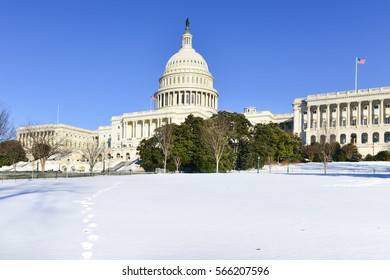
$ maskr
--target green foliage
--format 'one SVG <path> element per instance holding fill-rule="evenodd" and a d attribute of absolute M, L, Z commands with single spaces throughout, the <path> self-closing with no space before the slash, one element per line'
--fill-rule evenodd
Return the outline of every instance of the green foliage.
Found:
<path fill-rule="evenodd" d="M 342 149 L 340 144 L 337 142 L 333 144 L 335 145 L 334 150 L 332 154 L 332 160 L 336 162 L 343 162 L 347 160 L 346 154 L 345 153 Z"/>
<path fill-rule="evenodd" d="M 139 155 L 142 160 L 141 166 L 148 172 L 154 172 L 156 168 L 161 168 L 163 167 L 164 157 L 162 150 L 158 147 L 158 143 L 157 138 L 153 137 L 149 139 L 143 139 L 137 149 Z"/>
<path fill-rule="evenodd" d="M 0 166 L 10 165 L 15 164 L 20 161 L 26 161 L 26 154 L 20 142 L 15 140 L 8 140 L 10 141 L 5 141 L 0 143 Z"/>
<path fill-rule="evenodd" d="M 281 160 L 296 161 L 300 160 L 302 156 L 303 145 L 301 141 L 280 129 L 277 124 L 270 123 L 268 124 L 257 124 L 253 130 L 253 137 L 245 150 L 247 158 L 245 161 L 245 168 L 257 168 L 258 157 L 260 156 L 260 164 L 261 168 L 265 164 L 271 164 L 274 162 L 280 162 Z"/>
<path fill-rule="evenodd" d="M 367 154 L 364 159 L 364 161 L 375 161 L 374 155 L 373 157 L 371 154 Z"/>
<path fill-rule="evenodd" d="M 253 168 L 257 168 L 258 160 L 261 167 L 270 162 L 278 162 L 283 160 L 294 161 L 298 161 L 302 160 L 304 147 L 302 142 L 298 136 L 293 136 L 281 130 L 277 124 L 259 124 L 253 127 L 244 115 L 222 111 L 212 117 L 216 122 L 212 125 L 218 125 L 218 120 L 225 124 L 228 123 L 227 136 L 225 138 L 227 142 L 219 161 L 219 172 L 227 172 L 233 169 L 244 170 Z M 208 121 L 202 119 L 189 114 L 184 123 L 174 126 L 173 134 L 172 149 L 167 164 L 168 171 L 199 172 L 215 172 L 216 168 L 216 157 L 202 140 L 202 129 Z M 164 159 L 162 151 L 154 137 L 147 140 L 142 140 L 137 149 L 142 160 L 141 166 L 147 171 L 153 171 L 157 168 L 161 168 L 163 164 Z"/>
<path fill-rule="evenodd" d="M 388 151 L 381 151 L 377 153 L 374 158 L 377 161 L 390 161 L 390 152 Z"/>

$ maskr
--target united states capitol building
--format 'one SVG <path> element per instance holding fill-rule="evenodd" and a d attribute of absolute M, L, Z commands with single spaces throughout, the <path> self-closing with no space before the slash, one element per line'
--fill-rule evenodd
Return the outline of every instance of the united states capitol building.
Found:
<path fill-rule="evenodd" d="M 153 95 L 154 109 L 149 111 L 128 113 L 118 116 L 112 116 L 110 126 L 101 126 L 95 131 L 80 128 L 62 124 L 49 124 L 37 126 L 43 133 L 50 133 L 65 136 L 67 147 L 75 149 L 80 148 L 93 138 L 106 147 L 104 157 L 112 159 L 112 162 L 130 161 L 138 158 L 136 149 L 142 139 L 152 137 L 155 129 L 169 123 L 181 124 L 189 114 L 206 119 L 218 112 L 219 93 L 214 87 L 214 78 L 209 70 L 207 62 L 192 46 L 193 37 L 190 31 L 188 19 L 182 36 L 181 47 L 168 61 L 164 71 L 159 80 L 159 87 Z M 305 97 L 293 99 L 293 113 L 275 114 L 269 111 L 257 111 L 255 107 L 245 107 L 243 114 L 252 124 L 276 122 L 283 130 L 296 134 L 307 144 L 317 142 L 336 141 L 341 144 L 354 143 L 363 155 L 376 153 L 381 150 L 388 149 L 390 142 L 390 87 L 375 88 L 309 95 Z M 17 139 L 21 141 L 23 145 L 29 145 L 29 136 L 24 126 L 17 129 Z M 77 161 L 77 153 L 68 157 L 67 161 Z"/>

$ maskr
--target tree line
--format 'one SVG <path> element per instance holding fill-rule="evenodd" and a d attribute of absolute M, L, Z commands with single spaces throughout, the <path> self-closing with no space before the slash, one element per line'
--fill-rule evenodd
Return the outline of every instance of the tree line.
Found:
<path fill-rule="evenodd" d="M 359 161 L 363 158 L 354 144 L 347 144 L 342 146 L 338 143 L 316 143 L 305 146 L 298 136 L 286 132 L 280 129 L 278 125 L 273 123 L 252 125 L 243 114 L 222 111 L 208 119 L 204 119 L 189 115 L 182 124 L 167 124 L 156 129 L 153 137 L 142 140 L 137 148 L 138 154 L 142 161 L 141 165 L 146 171 L 153 172 L 158 168 L 165 171 L 198 172 L 226 172 L 232 170 L 246 170 L 254 168 L 261 168 L 266 164 L 271 168 L 273 163 L 282 161 L 293 162 L 323 162 L 325 174 L 330 161 Z M 26 152 L 32 155 L 35 160 L 39 160 L 41 167 L 41 172 L 45 170 L 46 161 L 53 156 L 62 156 L 77 151 L 66 146 L 66 138 L 51 134 L 40 133 L 36 126 L 30 125 L 25 127 L 33 144 L 24 148 L 19 141 L 13 140 L 15 133 L 8 110 L 0 104 L 0 167 L 13 165 L 16 172 L 16 164 L 21 161 L 27 161 Z M 97 138 L 86 143 L 85 147 L 78 149 L 79 154 L 90 166 L 90 172 L 105 152 L 104 146 L 100 144 Z M 362 160 L 373 161 L 390 161 L 390 151 L 382 151 L 374 155 L 368 155 Z"/>
<path fill-rule="evenodd" d="M 142 162 L 141 166 L 147 171 L 155 171 L 156 167 L 167 171 L 204 172 L 224 172 L 232 170 L 245 170 L 253 168 L 262 167 L 266 164 L 283 161 L 301 161 L 304 148 L 302 141 L 297 137 L 281 130 L 277 124 L 258 124 L 254 126 L 241 114 L 222 111 L 205 120 L 190 114 L 182 124 L 168 124 L 156 129 L 154 136 L 148 139 L 143 139 L 137 149 Z"/>

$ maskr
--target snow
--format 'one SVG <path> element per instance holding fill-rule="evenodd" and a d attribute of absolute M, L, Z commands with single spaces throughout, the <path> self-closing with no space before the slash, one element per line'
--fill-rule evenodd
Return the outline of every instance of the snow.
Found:
<path fill-rule="evenodd" d="M 131 259 L 156 260 L 247 259 L 289 260 L 324 259 L 346 259 L 350 260 L 387 259 L 390 255 L 390 175 L 388 162 L 376 163 L 330 163 L 328 175 L 322 175 L 322 164 L 304 164 L 290 165 L 288 175 L 286 166 L 273 167 L 270 175 L 266 167 L 258 175 L 256 171 L 224 174 L 162 174 L 26 180 L 4 180 L 0 185 L 0 259 L 52 260 L 65 259 L 99 259 L 112 260 Z"/>

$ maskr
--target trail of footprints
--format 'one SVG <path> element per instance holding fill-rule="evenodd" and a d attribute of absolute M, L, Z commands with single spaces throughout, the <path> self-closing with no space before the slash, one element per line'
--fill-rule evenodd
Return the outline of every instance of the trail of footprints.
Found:
<path fill-rule="evenodd" d="M 86 197 L 86 199 L 81 201 L 74 201 L 75 203 L 79 203 L 82 207 L 81 213 L 83 217 L 82 222 L 84 226 L 83 232 L 86 239 L 81 243 L 82 250 L 83 250 L 81 255 L 83 259 L 88 260 L 93 259 L 93 248 L 95 243 L 99 241 L 99 235 L 95 234 L 94 231 L 98 225 L 94 221 L 93 207 L 92 207 L 95 203 L 93 202 L 95 198 L 108 191 L 112 189 L 117 187 L 117 184 L 112 186 L 101 190 L 97 192 L 90 196 Z"/>

